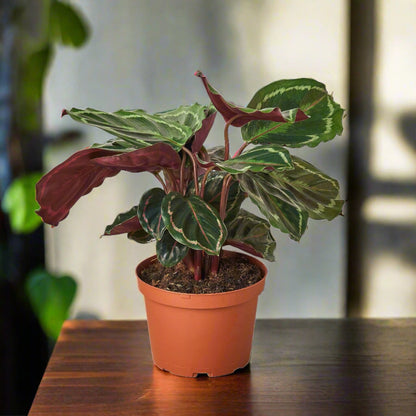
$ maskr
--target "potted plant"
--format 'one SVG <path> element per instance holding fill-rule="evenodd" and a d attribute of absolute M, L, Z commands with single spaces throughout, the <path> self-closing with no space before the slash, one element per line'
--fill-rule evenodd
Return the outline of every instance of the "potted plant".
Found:
<path fill-rule="evenodd" d="M 150 115 L 143 110 L 121 110 L 109 113 L 88 108 L 84 110 L 74 108 L 63 112 L 79 122 L 95 126 L 113 134 L 113 139 L 77 152 L 44 176 L 37 184 L 38 213 L 44 222 L 55 226 L 68 215 L 70 209 L 78 199 L 122 170 L 133 172 L 151 172 L 162 185 L 144 192 L 136 206 L 118 216 L 105 229 L 104 236 L 126 233 L 129 238 L 141 244 L 156 240 L 156 255 L 138 265 L 136 272 L 139 286 L 145 298 L 153 360 L 157 366 L 178 375 L 191 376 L 203 373 L 213 376 L 228 374 L 246 365 L 249 360 L 258 294 L 264 289 L 266 267 L 252 256 L 222 250 L 227 244 L 253 256 L 274 261 L 275 242 L 269 229 L 273 226 L 298 242 L 305 231 L 309 218 L 331 220 L 341 214 L 343 202 L 339 197 L 339 183 L 302 159 L 289 153 L 287 148 L 312 147 L 332 139 L 342 132 L 343 109 L 335 102 L 322 83 L 307 78 L 276 81 L 260 89 L 246 107 L 237 106 L 225 100 L 211 85 L 201 72 L 197 71 L 211 101 L 209 106 L 196 104 Z M 225 119 L 224 146 L 207 149 L 205 143 L 217 112 Z M 242 141 L 230 155 L 229 126 L 241 128 Z M 241 208 L 246 197 L 255 203 L 264 218 Z"/>

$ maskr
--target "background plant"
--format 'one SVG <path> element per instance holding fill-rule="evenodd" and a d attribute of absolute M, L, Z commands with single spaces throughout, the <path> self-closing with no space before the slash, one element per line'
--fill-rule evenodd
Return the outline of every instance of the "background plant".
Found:
<path fill-rule="evenodd" d="M 37 205 L 35 198 L 35 185 L 41 176 L 43 149 L 47 142 L 57 142 L 69 135 L 65 134 L 55 137 L 47 136 L 43 131 L 42 108 L 44 80 L 53 61 L 56 45 L 80 47 L 88 40 L 88 25 L 77 9 L 65 1 L 55 0 L 9 0 L 1 2 L 0 15 L 1 58 L 0 71 L 0 197 L 1 201 L 0 222 L 0 327 L 3 351 L 0 360 L 0 414 L 27 414 L 47 362 L 49 353 L 68 311 L 71 302 L 64 301 L 57 303 L 58 299 L 72 300 L 75 293 L 76 282 L 68 277 L 56 276 L 44 269 L 43 230 L 40 219 L 33 213 Z"/>
<path fill-rule="evenodd" d="M 223 245 L 231 245 L 257 256 L 274 261 L 275 242 L 270 232 L 271 225 L 298 241 L 305 232 L 309 218 L 331 220 L 341 213 L 343 202 L 339 197 L 339 183 L 300 158 L 290 154 L 287 148 L 307 146 L 314 147 L 341 134 L 343 110 L 328 93 L 322 83 L 306 78 L 277 81 L 264 87 L 257 92 L 246 107 L 239 107 L 225 100 L 210 84 L 201 71 L 194 73 L 201 78 L 213 105 L 207 106 L 196 104 L 150 115 L 143 110 L 119 110 L 113 114 L 88 108 L 84 110 L 74 108 L 62 112 L 77 121 L 100 128 L 116 136 L 103 144 L 97 144 L 76 153 L 41 179 L 37 186 L 37 198 L 41 207 L 38 213 L 46 223 L 56 225 L 68 215 L 70 209 L 79 198 L 122 170 L 133 172 L 150 171 L 163 186 L 146 191 L 138 204 L 128 211 L 118 215 L 112 224 L 106 227 L 104 235 L 126 233 L 130 239 L 143 244 L 156 239 L 157 258 L 165 267 L 173 266 L 182 260 L 194 273 L 194 279 L 216 275 Z M 216 110 L 225 118 L 224 146 L 207 150 L 204 144 L 216 116 Z M 229 126 L 241 128 L 242 143 L 234 155 L 230 156 Z M 260 217 L 240 207 L 247 196 L 255 203 L 266 219 Z"/>

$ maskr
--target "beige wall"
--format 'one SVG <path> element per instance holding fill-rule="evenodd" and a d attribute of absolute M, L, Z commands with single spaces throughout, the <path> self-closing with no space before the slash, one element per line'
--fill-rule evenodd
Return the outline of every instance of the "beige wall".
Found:
<path fill-rule="evenodd" d="M 49 131 L 82 127 L 66 118 L 60 120 L 60 110 L 65 107 L 92 107 L 110 111 L 122 108 L 144 108 L 150 111 L 158 111 L 193 102 L 208 102 L 199 80 L 192 75 L 197 68 L 203 70 L 215 86 L 231 100 L 242 104 L 247 103 L 256 90 L 267 83 L 281 78 L 312 77 L 323 81 L 343 106 L 347 106 L 347 2 L 326 0 L 304 1 L 264 1 L 242 0 L 229 1 L 143 0 L 98 0 L 74 1 L 91 21 L 92 37 L 88 45 L 80 51 L 60 49 L 47 82 L 45 102 L 45 121 Z M 136 175 L 123 173 L 106 181 L 104 185 L 79 201 L 65 221 L 56 228 L 47 230 L 47 259 L 52 270 L 71 273 L 79 282 L 80 288 L 74 310 L 75 314 L 89 312 L 104 318 L 144 318 L 144 304 L 136 288 L 134 269 L 137 263 L 155 252 L 153 245 L 143 246 L 118 236 L 99 239 L 105 227 L 119 213 L 136 204 L 144 191 L 155 184 L 151 175 Z M 309 228 L 300 244 L 291 241 L 276 230 L 278 262 L 266 264 L 270 270 L 265 291 L 259 302 L 259 317 L 341 317 L 344 309 L 345 233 L 345 219 L 339 218 L 330 223 L 310 221 Z M 301 155 L 342 182 L 345 197 L 344 169 L 346 139 L 342 138 L 313 150 L 300 151 Z M 85 128 L 86 141 L 75 145 L 48 149 L 45 156 L 48 167 L 52 167 L 77 149 L 108 137 L 104 132 L 91 128 Z M 220 144 L 222 126 L 218 118 L 216 129 L 219 138 L 212 145 Z"/>

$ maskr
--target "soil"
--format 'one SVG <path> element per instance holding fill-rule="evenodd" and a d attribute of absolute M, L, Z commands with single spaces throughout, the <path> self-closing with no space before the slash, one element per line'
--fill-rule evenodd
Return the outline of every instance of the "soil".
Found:
<path fill-rule="evenodd" d="M 158 262 L 152 263 L 148 268 L 143 270 L 140 277 L 144 282 L 161 289 L 177 292 L 197 294 L 216 293 L 231 291 L 241 289 L 247 287 L 256 283 L 262 279 L 262 270 L 255 265 L 249 262 L 246 257 L 236 254 L 235 256 L 229 257 L 224 257 L 220 261 L 218 276 L 198 281 L 194 280 L 193 275 L 182 262 L 173 267 L 167 268 L 163 266 Z"/>

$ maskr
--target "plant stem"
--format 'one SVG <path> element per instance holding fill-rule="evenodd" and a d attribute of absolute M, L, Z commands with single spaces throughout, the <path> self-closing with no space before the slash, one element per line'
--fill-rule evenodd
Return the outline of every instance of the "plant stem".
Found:
<path fill-rule="evenodd" d="M 195 192 L 198 197 L 200 193 L 199 191 L 198 176 L 197 171 L 197 167 L 196 163 L 195 158 L 191 151 L 190 151 L 185 147 L 183 147 L 182 150 L 186 152 L 191 159 L 193 167 L 193 172 L 195 187 Z"/>
<path fill-rule="evenodd" d="M 165 176 L 167 185 L 168 191 L 179 191 L 178 188 L 176 180 L 172 172 L 168 169 L 164 169 L 163 172 Z"/>
<path fill-rule="evenodd" d="M 233 158 L 237 157 L 237 156 L 241 155 L 241 154 L 245 148 L 250 144 L 246 142 L 234 153 Z"/>
<path fill-rule="evenodd" d="M 230 183 L 232 179 L 232 178 L 231 174 L 229 174 L 224 177 L 221 193 L 220 206 L 220 208 L 219 213 L 222 220 L 224 220 L 226 215 L 226 209 L 228 197 L 228 195 L 230 187 Z"/>
<path fill-rule="evenodd" d="M 180 172 L 180 178 L 179 185 L 181 189 L 179 191 L 183 196 L 185 193 L 185 189 L 183 177 L 184 175 L 185 164 L 186 158 L 186 154 L 184 153 L 181 161 Z"/>
<path fill-rule="evenodd" d="M 168 193 L 168 189 L 167 186 L 163 180 L 159 173 L 154 173 L 154 175 L 161 184 L 163 188 L 165 193 L 167 194 Z"/>
<path fill-rule="evenodd" d="M 242 115 L 238 114 L 237 114 L 227 121 L 224 128 L 224 142 L 225 146 L 224 153 L 224 160 L 228 160 L 229 158 L 230 145 L 229 140 L 229 132 L 228 134 L 229 127 L 232 123 L 234 121 Z"/>
<path fill-rule="evenodd" d="M 219 268 L 219 264 L 220 256 L 210 256 L 211 260 L 210 271 L 210 276 L 212 276 L 216 277 L 218 273 Z"/>
<path fill-rule="evenodd" d="M 210 172 L 214 169 L 215 169 L 215 166 L 211 166 L 211 167 L 207 169 L 205 173 L 201 182 L 201 186 L 200 193 L 201 198 L 205 197 L 204 196 L 204 193 L 207 179 Z"/>
<path fill-rule="evenodd" d="M 188 269 L 189 270 L 192 272 L 194 272 L 195 267 L 194 266 L 194 250 L 190 249 L 189 250 L 186 256 L 184 257 L 183 262 Z"/>
<path fill-rule="evenodd" d="M 194 252 L 194 278 L 197 282 L 198 281 L 202 279 L 202 251 L 198 250 Z"/>

